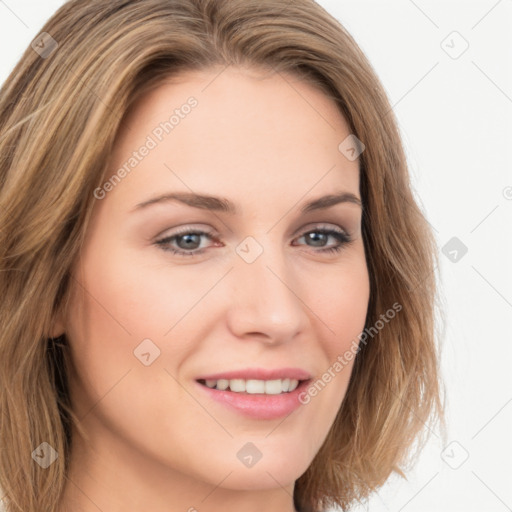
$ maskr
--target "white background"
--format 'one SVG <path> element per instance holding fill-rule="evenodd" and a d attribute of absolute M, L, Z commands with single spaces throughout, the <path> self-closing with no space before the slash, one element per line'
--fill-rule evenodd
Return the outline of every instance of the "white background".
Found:
<path fill-rule="evenodd" d="M 499 512 L 512 511 L 512 379 L 509 367 L 512 360 L 512 181 L 512 0 L 450 1 L 418 0 L 368 1 L 318 0 L 321 4 L 347 28 L 371 61 L 387 92 L 398 120 L 409 161 L 413 185 L 419 202 L 435 231 L 440 251 L 452 237 L 457 237 L 469 250 L 455 262 L 441 252 L 441 286 L 445 304 L 446 327 L 442 345 L 442 361 L 447 400 L 448 435 L 445 443 L 437 430 L 406 481 L 395 476 L 364 505 L 356 510 L 407 512 Z M 24 50 L 36 36 L 43 24 L 64 1 L 0 0 L 0 82 L 4 81 Z M 467 51 L 458 56 L 468 43 Z"/>

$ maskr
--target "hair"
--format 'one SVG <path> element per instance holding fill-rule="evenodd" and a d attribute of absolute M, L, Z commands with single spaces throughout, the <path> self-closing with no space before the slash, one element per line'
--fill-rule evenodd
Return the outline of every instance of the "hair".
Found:
<path fill-rule="evenodd" d="M 95 200 L 93 191 L 101 185 L 118 131 L 134 100 L 157 84 L 184 71 L 208 70 L 218 66 L 238 66 L 291 74 L 317 87 L 336 103 L 354 135 L 366 146 L 359 158 L 361 196 L 363 204 L 362 230 L 371 289 L 364 329 L 373 327 L 393 303 L 402 307 L 368 342 L 360 343 L 346 395 L 323 445 L 306 471 L 296 480 L 293 498 L 297 510 L 317 512 L 336 505 L 347 511 L 356 501 L 364 500 L 394 473 L 403 475 L 414 445 L 422 446 L 428 435 L 425 426 L 443 418 L 436 325 L 437 288 L 435 274 L 438 256 L 433 234 L 414 197 L 405 156 L 394 113 L 372 66 L 344 26 L 312 0 L 74 0 L 65 3 L 42 28 L 58 42 L 58 48 L 43 57 L 29 46 L 2 87 L 0 95 L 0 293 L 3 299 L 0 309 L 0 436 L 0 481 L 8 512 L 56 512 L 65 486 L 72 444 L 71 426 L 81 427 L 72 410 L 66 381 L 71 362 L 67 336 L 49 337 L 56 314 L 66 305 L 72 284 L 71 268 L 78 257 Z M 60 456 L 46 469 L 36 464 L 31 454 L 43 442 L 49 443 Z"/>

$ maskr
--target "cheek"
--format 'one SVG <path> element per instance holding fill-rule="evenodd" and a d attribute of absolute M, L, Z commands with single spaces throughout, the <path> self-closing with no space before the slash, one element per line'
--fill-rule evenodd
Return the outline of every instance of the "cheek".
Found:
<path fill-rule="evenodd" d="M 83 286 L 76 284 L 69 311 L 68 331 L 75 371 L 70 379 L 70 387 L 75 411 L 87 428 L 95 429 L 98 423 L 109 428 L 118 439 L 128 440 L 130 446 L 137 446 L 143 451 L 149 447 L 155 457 L 159 456 L 161 439 L 165 437 L 180 439 L 197 424 L 197 417 L 184 417 L 177 421 L 175 412 L 181 404 L 194 405 L 185 389 L 174 380 L 177 370 L 191 348 L 170 336 L 163 337 L 184 314 L 184 303 L 191 293 L 183 283 L 173 283 L 174 290 L 162 278 L 163 269 L 148 271 L 125 250 L 122 255 L 106 245 L 100 250 L 91 244 L 89 253 L 85 253 L 76 276 Z M 140 435 L 149 429 L 152 433 L 149 440 Z M 180 447 L 173 445 L 177 454 Z"/>
<path fill-rule="evenodd" d="M 154 296 L 144 273 L 135 268 L 126 250 L 122 255 L 114 244 L 108 244 L 113 236 L 98 236 L 87 244 L 74 273 L 76 279 L 68 316 L 68 335 L 73 353 L 74 366 L 78 382 L 71 383 L 71 387 L 79 393 L 75 402 L 78 407 L 89 408 L 105 396 L 105 404 L 109 401 L 109 395 L 115 396 L 117 401 L 127 401 L 132 392 L 124 394 L 120 392 L 141 368 L 147 369 L 135 356 L 134 351 L 144 339 L 156 338 L 162 334 L 163 326 L 150 327 L 155 319 L 153 305 L 161 299 Z M 145 385 L 144 378 L 140 378 L 141 388 Z M 110 391 L 119 382 L 119 389 Z"/>
<path fill-rule="evenodd" d="M 133 349 L 144 339 L 163 339 L 184 316 L 192 309 L 194 305 L 215 281 L 215 276 L 198 279 L 199 272 L 185 272 L 178 267 L 173 272 L 162 263 L 155 264 L 148 263 L 149 257 L 143 257 L 135 251 L 131 251 L 119 245 L 104 243 L 102 238 L 89 245 L 87 252 L 83 253 L 77 276 L 82 286 L 78 285 L 74 300 L 74 307 L 70 315 L 77 327 L 77 334 L 79 338 L 83 337 L 91 342 L 104 343 L 96 340 L 105 340 L 115 348 L 126 348 L 127 343 Z"/>
<path fill-rule="evenodd" d="M 133 251 L 119 244 L 109 243 L 114 237 L 100 234 L 85 247 L 75 273 L 76 281 L 68 316 L 68 337 L 72 347 L 76 379 L 72 386 L 77 392 L 75 403 L 86 411 L 101 399 L 101 405 L 94 411 L 128 411 L 136 407 L 141 413 L 145 411 L 162 416 L 162 404 L 188 400 L 180 395 L 186 394 L 171 376 L 179 377 L 182 362 L 197 348 L 194 343 L 182 342 L 197 337 L 205 312 L 211 312 L 216 300 L 205 296 L 223 274 L 224 270 L 201 272 L 198 268 L 166 265 L 160 257 L 157 263 L 141 250 Z M 158 397 L 158 392 L 169 395 Z"/>
<path fill-rule="evenodd" d="M 364 252 L 361 250 L 350 255 L 346 260 L 341 262 L 338 268 L 329 270 L 320 282 L 316 289 L 313 311 L 321 321 L 325 328 L 324 347 L 330 361 L 334 361 L 338 355 L 348 349 L 354 339 L 358 340 L 358 336 L 364 327 L 370 295 L 370 284 L 367 266 L 364 257 Z"/>
<path fill-rule="evenodd" d="M 343 399 L 347 389 L 359 344 L 359 336 L 364 328 L 370 294 L 370 283 L 364 253 L 360 252 L 346 259 L 336 271 L 331 271 L 320 283 L 319 291 L 315 295 L 313 312 L 321 321 L 317 324 L 322 326 L 322 349 L 324 360 L 324 370 L 310 386 L 303 396 L 303 404 L 314 403 L 318 411 L 322 411 L 322 421 L 328 424 L 332 422 Z"/>

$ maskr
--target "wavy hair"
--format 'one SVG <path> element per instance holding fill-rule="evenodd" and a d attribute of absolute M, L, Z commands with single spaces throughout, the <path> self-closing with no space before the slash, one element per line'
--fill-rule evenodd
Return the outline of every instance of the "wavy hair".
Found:
<path fill-rule="evenodd" d="M 381 486 L 394 471 L 402 475 L 415 441 L 426 440 L 424 425 L 442 417 L 436 321 L 437 288 L 436 281 L 437 248 L 430 227 L 414 197 L 403 147 L 392 108 L 370 63 L 345 28 L 312 0 L 74 0 L 65 3 L 42 28 L 56 43 L 47 36 L 39 46 L 28 47 L 0 91 L 0 361 L 0 481 L 8 512 L 57 512 L 65 483 L 72 445 L 71 426 L 81 427 L 71 408 L 66 377 L 71 362 L 67 337 L 50 338 L 52 320 L 66 303 L 72 283 L 70 270 L 79 254 L 94 203 L 94 189 L 100 187 L 121 121 L 136 98 L 162 81 L 185 70 L 205 70 L 217 66 L 247 66 L 292 74 L 319 88 L 336 103 L 354 133 L 367 149 L 359 156 L 361 194 L 364 208 L 362 229 L 370 281 L 370 297 L 365 327 L 371 329 L 394 302 L 402 306 L 395 318 L 359 347 L 345 399 L 323 444 L 308 469 L 295 481 L 294 504 L 299 511 L 319 512 L 335 504 L 345 510 Z M 45 470 L 30 456 L 42 442 L 48 442 L 60 456 Z"/>

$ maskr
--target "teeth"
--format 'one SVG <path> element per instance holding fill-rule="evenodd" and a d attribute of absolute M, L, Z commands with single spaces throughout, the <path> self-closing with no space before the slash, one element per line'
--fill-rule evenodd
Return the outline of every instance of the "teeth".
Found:
<path fill-rule="evenodd" d="M 266 384 L 265 381 L 259 380 L 247 380 L 246 383 L 245 389 L 247 393 L 253 394 L 260 393 L 265 393 L 265 388 Z M 233 392 L 238 390 L 236 389 L 231 388 L 231 381 L 230 383 L 230 388 Z M 279 393 L 281 391 L 280 387 L 279 389 Z"/>
<path fill-rule="evenodd" d="M 207 387 L 219 390 L 226 390 L 228 389 L 233 392 L 253 394 L 265 394 L 274 395 L 293 391 L 297 388 L 299 381 L 295 379 L 285 378 L 287 379 L 264 380 L 248 379 L 233 379 L 229 380 L 225 379 L 213 380 L 206 380 L 205 383 Z"/>
<path fill-rule="evenodd" d="M 265 381 L 264 384 L 265 388 L 264 392 L 267 394 L 279 394 L 283 392 L 281 380 L 277 379 L 278 380 L 273 380 Z"/>
<path fill-rule="evenodd" d="M 217 381 L 217 383 L 216 388 L 219 390 L 226 390 L 229 386 L 229 381 L 225 379 L 221 379 Z"/>
<path fill-rule="evenodd" d="M 245 392 L 246 390 L 246 381 L 242 379 L 232 379 L 230 380 L 229 381 L 229 387 L 231 391 L 236 392 Z"/>
<path fill-rule="evenodd" d="M 289 388 L 289 392 L 290 392 L 296 389 L 298 385 L 298 380 L 292 379 L 290 381 Z"/>

